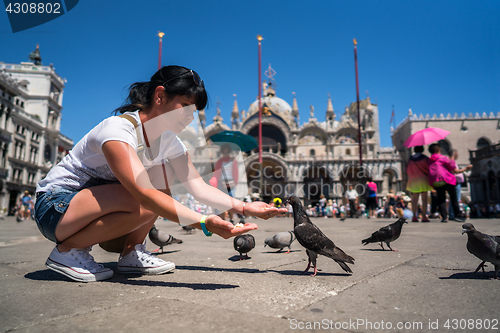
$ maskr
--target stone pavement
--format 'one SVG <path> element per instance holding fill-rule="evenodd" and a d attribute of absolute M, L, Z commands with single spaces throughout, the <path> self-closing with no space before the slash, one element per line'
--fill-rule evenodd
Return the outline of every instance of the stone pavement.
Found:
<path fill-rule="evenodd" d="M 378 244 L 361 245 L 361 240 L 379 228 L 393 221 L 386 219 L 351 219 L 345 220 L 316 218 L 312 220 L 340 247 L 356 259 L 352 275 L 345 274 L 335 262 L 325 257 L 318 257 L 318 267 L 323 270 L 315 277 L 301 274 L 307 264 L 305 251 L 297 242 L 293 242 L 291 254 L 275 253 L 263 247 L 264 239 L 278 232 L 292 229 L 293 223 L 291 218 L 275 218 L 268 221 L 256 220 L 260 228 L 252 232 L 257 243 L 248 260 L 239 261 L 232 242 L 218 237 L 206 237 L 198 230 L 188 235 L 177 224 L 159 219 L 156 227 L 183 240 L 183 244 L 168 246 L 160 257 L 175 262 L 177 268 L 173 273 L 157 276 L 125 276 L 118 273 L 110 280 L 94 283 L 74 282 L 46 268 L 44 263 L 54 245 L 42 237 L 33 221 L 16 222 L 12 216 L 0 221 L 0 332 L 87 332 L 91 331 L 122 332 L 284 332 L 315 329 L 342 332 L 443 332 L 462 327 L 469 332 L 499 332 L 500 309 L 498 305 L 500 282 L 492 279 L 492 264 L 488 265 L 486 277 L 482 272 L 472 273 L 481 261 L 466 251 L 467 235 L 461 235 L 461 223 L 452 222 L 410 223 L 404 226 L 401 238 L 392 244 L 398 252 L 382 251 Z M 471 220 L 479 231 L 500 235 L 500 219 Z M 105 252 L 97 246 L 91 251 L 97 261 L 116 270 L 117 255 Z M 147 249 L 154 250 L 155 246 L 148 242 Z M 479 320 L 472 324 L 469 319 Z"/>

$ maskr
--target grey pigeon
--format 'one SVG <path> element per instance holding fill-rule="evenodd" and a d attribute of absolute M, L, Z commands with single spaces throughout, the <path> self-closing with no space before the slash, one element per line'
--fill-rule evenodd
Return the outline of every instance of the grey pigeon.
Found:
<path fill-rule="evenodd" d="M 244 234 L 236 237 L 234 239 L 233 246 L 234 244 L 234 249 L 240 253 L 240 260 L 244 259 L 243 258 L 242 255 L 244 252 L 246 259 L 250 258 L 248 256 L 248 252 L 250 252 L 255 246 L 255 240 L 253 236 L 249 234 Z"/>
<path fill-rule="evenodd" d="M 275 249 L 279 249 L 278 253 L 279 252 L 283 250 L 283 248 L 287 247 L 290 249 L 285 253 L 290 253 L 291 249 L 291 245 L 295 238 L 293 231 L 289 231 L 287 232 L 281 232 L 277 234 L 272 237 L 266 239 L 264 247 L 268 246 Z"/>
<path fill-rule="evenodd" d="M 182 229 L 185 231 L 186 231 L 187 234 L 191 234 L 195 229 L 193 226 L 187 225 L 181 225 Z"/>
<path fill-rule="evenodd" d="M 407 222 L 405 218 L 399 218 L 396 222 L 381 228 L 373 233 L 369 238 L 362 240 L 363 245 L 370 243 L 375 243 L 379 242 L 383 250 L 385 250 L 383 243 L 385 242 L 391 251 L 396 252 L 398 250 L 393 250 L 390 245 L 390 243 L 398 239 L 400 236 L 403 224 Z"/>
<path fill-rule="evenodd" d="M 159 251 L 161 248 L 162 254 L 163 252 L 163 247 L 174 243 L 178 244 L 182 243 L 182 240 L 177 239 L 170 235 L 160 230 L 159 230 L 153 225 L 149 232 L 149 237 L 151 241 L 151 242 L 160 247 L 160 248 L 154 251 L 155 252 Z"/>
<path fill-rule="evenodd" d="M 310 268 L 312 263 L 315 272 L 310 276 L 315 276 L 317 273 L 316 261 L 318 254 L 323 255 L 332 259 L 339 264 L 344 271 L 352 273 L 351 269 L 347 265 L 346 263 L 354 264 L 354 258 L 353 258 L 345 253 L 332 242 L 316 225 L 312 223 L 302 205 L 300 199 L 296 196 L 291 196 L 287 201 L 293 207 L 294 223 L 294 233 L 298 241 L 306 250 L 309 260 L 307 268 L 303 273 L 306 273 Z"/>
<path fill-rule="evenodd" d="M 494 265 L 495 269 L 494 279 L 500 279 L 497 274 L 500 270 L 500 236 L 491 236 L 477 231 L 471 223 L 466 223 L 462 225 L 462 234 L 467 233 L 468 238 L 467 249 L 470 253 L 482 260 L 482 263 L 478 266 L 474 272 L 475 273 L 482 268 L 484 274 L 484 267 L 488 267 L 484 264 L 489 261 Z"/>

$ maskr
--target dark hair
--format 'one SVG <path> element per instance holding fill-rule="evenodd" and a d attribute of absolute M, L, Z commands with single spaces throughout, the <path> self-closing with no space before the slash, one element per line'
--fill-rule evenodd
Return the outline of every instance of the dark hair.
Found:
<path fill-rule="evenodd" d="M 424 147 L 422 146 L 415 146 L 413 150 L 414 150 L 415 153 L 422 153 L 424 151 Z"/>
<path fill-rule="evenodd" d="M 453 157 L 454 155 L 457 151 L 456 149 L 451 149 L 448 154 L 449 157 Z"/>
<path fill-rule="evenodd" d="M 368 182 L 372 182 L 373 180 L 374 179 L 370 176 L 367 176 L 366 179 Z"/>
<path fill-rule="evenodd" d="M 150 81 L 144 82 L 137 82 L 130 85 L 129 90 L 129 95 L 123 104 L 115 110 L 115 113 L 122 113 L 130 111 L 142 110 L 150 106 L 152 101 L 152 97 L 155 91 L 158 86 L 164 86 L 167 97 L 182 96 L 195 97 L 195 102 L 197 110 L 202 110 L 208 105 L 208 97 L 204 86 L 196 84 L 190 69 L 180 66 L 170 65 L 172 66 L 165 66 L 160 69 L 151 77 Z M 165 85 L 168 80 L 169 82 Z"/>
<path fill-rule="evenodd" d="M 431 154 L 435 154 L 439 152 L 440 150 L 440 146 L 437 144 L 431 144 L 428 149 Z"/>

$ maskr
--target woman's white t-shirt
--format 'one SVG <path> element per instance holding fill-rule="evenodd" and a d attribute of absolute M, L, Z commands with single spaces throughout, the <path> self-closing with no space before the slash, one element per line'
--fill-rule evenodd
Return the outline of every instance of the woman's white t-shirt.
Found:
<path fill-rule="evenodd" d="M 118 182 L 107 162 L 102 150 L 103 144 L 109 141 L 120 141 L 128 144 L 138 153 L 139 144 L 145 141 L 138 111 L 123 113 L 134 118 L 138 125 L 137 132 L 132 122 L 122 117 L 114 116 L 105 119 L 84 136 L 60 162 L 50 170 L 46 177 L 38 183 L 36 192 L 45 192 L 55 188 L 60 188 L 77 191 L 90 187 Z M 143 156 L 139 156 L 146 170 L 154 166 L 183 155 L 187 150 L 185 146 L 177 136 L 172 131 L 164 131 L 160 138 L 159 153 L 150 161 Z M 144 154 L 144 150 L 140 150 L 138 154 Z M 138 142 L 137 135 L 141 135 Z"/>

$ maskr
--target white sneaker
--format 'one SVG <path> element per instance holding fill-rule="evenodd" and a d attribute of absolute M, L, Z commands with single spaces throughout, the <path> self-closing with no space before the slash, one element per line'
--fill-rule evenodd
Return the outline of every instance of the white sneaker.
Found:
<path fill-rule="evenodd" d="M 108 279 L 113 276 L 113 272 L 111 269 L 103 267 L 102 265 L 95 262 L 93 257 L 90 255 L 91 247 L 84 249 L 72 249 L 68 252 L 60 253 L 56 246 L 51 253 L 46 262 L 47 267 L 76 281 L 83 282 L 87 282 L 98 281 Z"/>
<path fill-rule="evenodd" d="M 175 264 L 171 262 L 168 262 L 154 256 L 149 252 L 145 250 L 145 245 L 141 244 L 136 244 L 135 249 L 125 256 L 119 258 L 118 265 L 118 271 L 122 273 L 135 273 L 155 275 L 166 273 L 171 271 L 175 268 Z"/>

